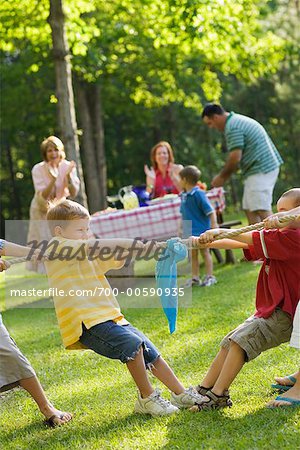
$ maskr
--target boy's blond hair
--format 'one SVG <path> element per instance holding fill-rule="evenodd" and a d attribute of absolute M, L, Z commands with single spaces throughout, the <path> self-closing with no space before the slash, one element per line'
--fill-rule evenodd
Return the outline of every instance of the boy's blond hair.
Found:
<path fill-rule="evenodd" d="M 50 204 L 47 214 L 46 218 L 49 223 L 49 227 L 52 234 L 54 235 L 54 231 L 56 226 L 62 226 L 66 225 L 66 221 L 82 219 L 89 219 L 90 217 L 88 210 L 80 204 L 76 202 L 67 199 L 65 200 Z"/>
<path fill-rule="evenodd" d="M 283 193 L 280 198 L 288 198 L 292 200 L 293 204 L 293 208 L 299 207 L 300 205 L 300 188 L 293 188 Z"/>

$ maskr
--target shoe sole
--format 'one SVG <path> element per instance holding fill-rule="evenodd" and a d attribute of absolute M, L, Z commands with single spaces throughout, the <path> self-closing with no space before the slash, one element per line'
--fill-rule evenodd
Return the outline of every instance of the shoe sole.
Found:
<path fill-rule="evenodd" d="M 196 400 L 193 404 L 187 405 L 179 405 L 175 403 L 174 404 L 171 400 L 172 405 L 176 407 L 181 410 L 184 409 L 188 409 L 192 407 L 196 404 Z"/>
<path fill-rule="evenodd" d="M 146 415 L 150 415 L 152 417 L 159 417 L 166 416 L 178 413 L 179 411 L 180 410 L 170 412 L 168 413 L 157 413 L 146 412 L 143 410 L 136 409 L 135 408 L 134 413 L 139 414 Z"/>
<path fill-rule="evenodd" d="M 195 405 L 189 409 L 192 412 L 196 412 L 214 410 L 218 410 L 226 408 L 231 408 L 232 406 L 232 404 L 229 404 L 225 405 L 213 405 L 209 406 L 205 405 Z"/>

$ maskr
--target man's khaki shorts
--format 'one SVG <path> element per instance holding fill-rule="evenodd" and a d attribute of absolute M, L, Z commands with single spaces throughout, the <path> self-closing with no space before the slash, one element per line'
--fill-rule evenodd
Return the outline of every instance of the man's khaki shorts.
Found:
<path fill-rule="evenodd" d="M 242 206 L 244 210 L 255 211 L 259 210 L 272 211 L 272 204 L 273 192 L 276 181 L 279 173 L 279 168 L 272 171 L 267 173 L 258 173 L 250 176 L 245 179 L 244 184 L 244 190 L 243 195 Z"/>
<path fill-rule="evenodd" d="M 269 318 L 265 319 L 252 316 L 234 330 L 227 334 L 221 342 L 221 347 L 229 349 L 230 341 L 237 343 L 246 353 L 245 362 L 249 361 L 254 359 L 264 351 L 278 346 L 282 343 L 289 341 L 291 336 L 293 323 L 291 316 L 283 311 L 279 308 L 276 309 Z"/>

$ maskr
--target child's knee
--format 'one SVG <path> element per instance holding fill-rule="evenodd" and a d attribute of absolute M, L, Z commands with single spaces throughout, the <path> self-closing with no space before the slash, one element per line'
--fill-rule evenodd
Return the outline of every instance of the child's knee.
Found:
<path fill-rule="evenodd" d="M 229 350 L 233 351 L 238 354 L 239 354 L 243 357 L 244 361 L 247 361 L 248 359 L 246 351 L 236 342 L 231 339 L 229 341 Z"/>

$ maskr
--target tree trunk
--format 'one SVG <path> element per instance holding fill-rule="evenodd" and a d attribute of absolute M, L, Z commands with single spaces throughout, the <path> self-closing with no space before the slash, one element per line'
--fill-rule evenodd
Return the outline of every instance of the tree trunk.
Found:
<path fill-rule="evenodd" d="M 55 66 L 56 82 L 56 93 L 58 100 L 58 104 L 59 124 L 62 137 L 68 157 L 76 162 L 79 176 L 81 183 L 81 188 L 77 198 L 78 201 L 86 206 L 86 197 L 79 148 L 79 144 L 77 132 L 77 128 L 72 81 L 71 66 L 69 50 L 65 31 L 64 12 L 63 14 L 62 0 L 50 0 L 50 14 L 48 19 L 51 29 L 52 34 L 53 54 Z"/>
<path fill-rule="evenodd" d="M 100 185 L 100 176 L 97 165 L 95 151 L 95 146 L 93 128 L 90 112 L 87 99 L 88 94 L 84 84 L 79 82 L 76 86 L 81 122 L 83 130 L 82 142 L 83 146 L 84 165 L 84 169 L 88 199 L 89 209 L 91 213 L 98 211 L 103 208 L 100 200 L 102 196 Z"/>
<path fill-rule="evenodd" d="M 93 111 L 94 123 L 94 134 L 95 150 L 97 165 L 98 179 L 100 187 L 100 193 L 99 202 L 102 210 L 107 207 L 107 202 L 106 198 L 107 194 L 107 170 L 105 150 L 104 131 L 102 105 L 101 89 L 99 84 L 95 84 L 92 88 Z"/>
<path fill-rule="evenodd" d="M 11 218 L 21 219 L 22 215 L 21 206 L 19 196 L 17 191 L 17 187 L 15 181 L 15 175 L 13 165 L 13 160 L 11 152 L 10 144 L 6 141 L 5 146 L 6 154 L 8 162 L 9 168 L 9 172 L 11 181 L 12 193 L 12 201 L 11 205 L 14 210 L 15 210 L 15 214 Z"/>
<path fill-rule="evenodd" d="M 173 110 L 173 106 L 172 104 L 168 104 L 163 110 L 166 122 L 167 138 L 168 141 L 171 142 L 171 145 L 174 146 L 174 137 L 175 139 L 174 133 L 175 135 L 174 131 L 176 128 L 174 118 Z"/>

